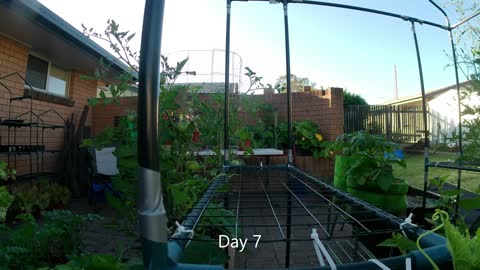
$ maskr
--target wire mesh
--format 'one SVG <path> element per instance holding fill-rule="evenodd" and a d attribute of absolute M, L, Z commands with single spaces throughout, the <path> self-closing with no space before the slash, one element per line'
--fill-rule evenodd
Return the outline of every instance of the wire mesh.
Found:
<path fill-rule="evenodd" d="M 229 239 L 238 238 L 243 240 L 247 239 L 246 248 L 241 253 L 239 248 L 230 253 L 235 268 L 315 267 L 320 266 L 311 238 L 312 228 L 316 229 L 322 242 L 337 265 L 341 264 L 366 261 L 375 257 L 369 249 L 390 236 L 392 232 L 399 231 L 399 226 L 390 216 L 384 215 L 376 209 L 352 199 L 325 184 L 296 171 L 285 168 L 236 167 L 228 171 L 229 177 L 221 177 L 217 181 L 224 181 L 210 198 L 208 202 L 207 211 L 199 211 L 197 215 L 198 223 L 193 227 L 197 236 L 207 232 L 227 232 L 231 234 Z M 212 241 L 219 242 L 218 238 L 215 234 Z M 202 210 L 203 205 L 192 210 Z M 257 244 L 258 235 L 262 236 Z M 229 211 L 214 211 L 224 209 Z"/>

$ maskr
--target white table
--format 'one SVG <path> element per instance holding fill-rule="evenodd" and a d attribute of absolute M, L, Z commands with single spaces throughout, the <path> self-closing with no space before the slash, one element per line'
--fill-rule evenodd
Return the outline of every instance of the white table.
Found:
<path fill-rule="evenodd" d="M 271 164 L 270 163 L 270 157 L 273 156 L 280 156 L 284 154 L 283 150 L 276 149 L 270 148 L 261 148 L 259 149 L 253 149 L 253 156 L 264 156 L 266 157 L 267 165 Z M 196 152 L 197 155 L 202 156 L 213 156 L 217 154 L 212 150 L 208 149 L 207 150 L 203 150 Z M 245 156 L 245 151 L 236 150 L 235 153 L 238 156 Z M 222 155 L 226 152 L 222 149 L 221 151 Z"/>

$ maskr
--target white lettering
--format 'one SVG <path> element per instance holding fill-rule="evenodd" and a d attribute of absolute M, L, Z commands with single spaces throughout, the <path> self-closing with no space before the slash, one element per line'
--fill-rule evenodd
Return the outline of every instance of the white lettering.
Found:
<path fill-rule="evenodd" d="M 239 252 L 243 252 L 244 249 L 247 243 L 248 239 L 249 238 L 245 238 L 245 240 L 243 243 L 241 238 L 240 237 L 239 241 L 241 248 Z"/>
<path fill-rule="evenodd" d="M 253 237 L 257 238 L 255 245 L 255 248 L 257 248 L 259 242 L 262 236 L 260 235 L 253 235 Z"/>
<path fill-rule="evenodd" d="M 219 241 L 218 239 L 219 248 L 224 248 L 229 246 L 232 248 L 239 249 L 239 252 L 243 252 L 245 248 L 248 241 L 248 238 L 243 239 L 243 240 L 240 238 L 231 238 L 230 240 L 229 236 L 225 235 L 219 235 Z"/>
<path fill-rule="evenodd" d="M 219 248 L 224 248 L 230 245 L 230 240 L 228 236 L 224 235 L 219 235 Z M 225 245 L 222 245 L 223 242 L 222 241 L 224 238 L 226 241 Z"/>

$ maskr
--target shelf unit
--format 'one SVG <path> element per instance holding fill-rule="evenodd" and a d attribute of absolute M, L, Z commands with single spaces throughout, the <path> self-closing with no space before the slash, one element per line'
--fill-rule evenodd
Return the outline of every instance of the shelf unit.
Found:
<path fill-rule="evenodd" d="M 30 180 L 40 176 L 48 174 L 45 170 L 45 153 L 57 153 L 62 151 L 59 149 L 48 149 L 45 145 L 45 131 L 49 129 L 63 129 L 65 124 L 65 119 L 54 109 L 39 112 L 34 110 L 32 96 L 16 96 L 12 90 L 4 81 L 9 78 L 20 78 L 21 82 L 33 92 L 33 88 L 20 73 L 16 72 L 0 77 L 0 86 L 8 92 L 9 96 L 8 101 L 8 114 L 6 119 L 0 119 L 0 128 L 7 128 L 7 144 L 4 146 L 0 140 L 0 155 L 7 155 L 7 162 L 9 167 L 13 168 L 17 168 L 17 162 L 18 156 L 26 156 L 30 167 L 27 173 L 17 176 L 17 180 Z M 49 123 L 43 119 L 48 114 L 52 114 L 64 123 L 62 125 Z M 26 105 L 26 112 L 16 114 L 13 109 L 17 103 L 22 103 Z M 24 137 L 20 139 L 18 132 L 21 129 L 26 129 L 27 138 Z M 16 181 L 4 181 L 5 185 Z"/>

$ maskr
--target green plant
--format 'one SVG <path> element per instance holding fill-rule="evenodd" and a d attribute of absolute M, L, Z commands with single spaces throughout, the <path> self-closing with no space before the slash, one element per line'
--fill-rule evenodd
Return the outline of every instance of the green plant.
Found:
<path fill-rule="evenodd" d="M 138 259 L 133 259 L 126 262 L 121 262 L 115 257 L 109 254 L 86 254 L 79 256 L 72 256 L 69 262 L 65 264 L 56 266 L 51 268 L 48 267 L 36 269 L 39 270 L 143 270 L 144 268 L 143 263 Z"/>
<path fill-rule="evenodd" d="M 312 152 L 313 157 L 317 159 L 321 157 L 323 153 L 325 144 L 323 137 L 320 133 L 318 125 L 312 121 L 308 120 L 296 122 L 293 125 L 295 140 L 296 144 L 300 146 L 303 149 Z"/>
<path fill-rule="evenodd" d="M 418 248 L 415 242 L 411 240 L 403 234 L 395 232 L 397 233 L 392 233 L 392 237 L 385 240 L 378 244 L 376 246 L 383 247 L 398 248 L 401 254 L 405 255 L 409 252 L 417 250 Z"/>
<path fill-rule="evenodd" d="M 49 192 L 50 196 L 50 206 L 66 206 L 70 200 L 71 196 L 71 193 L 68 188 L 67 188 L 56 183 L 51 183 L 53 184 L 49 184 L 47 188 Z"/>
<path fill-rule="evenodd" d="M 301 149 L 312 152 L 313 157 L 317 159 L 324 156 L 325 151 L 325 147 L 329 145 L 324 139 L 321 133 L 317 124 L 310 120 L 302 120 L 304 121 L 292 122 L 292 132 L 294 137 L 294 141 Z M 288 148 L 288 123 L 283 121 L 278 124 L 276 132 L 278 139 L 278 144 L 281 148 L 286 149 Z"/>
<path fill-rule="evenodd" d="M 353 105 L 368 105 L 367 101 L 361 96 L 357 94 L 350 92 L 346 89 L 343 92 L 343 102 L 344 106 Z"/>
<path fill-rule="evenodd" d="M 0 187 L 0 223 L 1 223 L 5 222 L 7 211 L 10 206 L 14 200 L 14 196 L 10 194 L 6 188 L 7 187 Z"/>
<path fill-rule="evenodd" d="M 236 227 L 236 216 L 232 211 L 224 209 L 221 204 L 214 203 L 210 203 L 206 209 L 203 217 L 201 223 L 215 225 L 211 227 L 206 226 L 199 229 L 194 238 L 202 240 L 200 241 L 192 241 L 185 250 L 184 257 L 181 261 L 185 263 L 202 264 L 211 264 L 222 265 L 228 262 L 228 255 L 220 248 L 216 242 L 219 238 L 219 235 L 226 235 L 230 237 L 243 238 L 243 232 L 241 227 Z M 223 227 L 218 225 L 226 225 Z"/>
<path fill-rule="evenodd" d="M 50 206 L 50 194 L 47 188 L 43 187 L 39 184 L 34 184 L 28 189 L 18 192 L 15 194 L 20 210 L 24 213 L 32 213 L 36 211 L 42 211 L 46 209 Z"/>
<path fill-rule="evenodd" d="M 353 161 L 350 168 L 346 171 L 345 175 L 347 178 L 347 182 L 349 186 L 358 186 L 374 184 L 379 186 L 382 191 L 387 192 L 392 184 L 392 183 L 396 182 L 404 181 L 395 177 L 391 166 L 395 164 L 404 167 L 406 167 L 405 161 L 390 153 L 386 154 L 382 151 L 377 151 L 374 149 L 369 149 L 371 150 L 360 151 L 351 155 Z"/>
<path fill-rule="evenodd" d="M 4 225 L 0 225 L 0 239 L 2 243 L 0 247 L 0 269 L 35 269 L 39 267 L 50 267 L 61 263 L 65 263 L 70 255 L 76 255 L 80 253 L 82 235 L 86 228 L 87 223 L 99 219 L 99 217 L 94 215 L 87 215 L 83 216 L 74 214 L 68 211 L 60 211 L 58 210 L 44 213 L 44 219 L 41 225 L 37 224 L 32 216 L 27 214 L 18 215 L 19 223 L 11 227 Z"/>
<path fill-rule="evenodd" d="M 0 161 L 0 181 L 3 180 L 7 181 L 8 180 L 15 180 L 16 174 L 16 170 L 13 168 L 8 168 L 8 166 L 7 162 L 3 161 Z"/>
<path fill-rule="evenodd" d="M 71 193 L 67 188 L 56 183 L 49 183 L 48 180 L 36 183 L 32 185 L 27 189 L 23 189 L 19 191 L 15 192 L 15 206 L 18 207 L 21 212 L 26 213 L 37 213 L 53 207 L 62 207 L 66 206 L 69 201 L 71 197 Z"/>
<path fill-rule="evenodd" d="M 374 189 L 378 187 L 380 191 L 387 192 L 393 183 L 402 183 L 406 180 L 396 178 L 393 173 L 393 165 L 397 165 L 405 168 L 406 166 L 404 159 L 398 157 L 394 154 L 394 150 L 400 149 L 399 145 L 386 141 L 383 137 L 372 135 L 364 131 L 360 131 L 352 133 L 340 135 L 335 141 L 328 144 L 325 151 L 325 155 L 330 155 L 337 154 L 350 157 L 352 163 L 349 168 L 345 173 L 348 186 L 358 187 L 359 186 L 368 186 Z"/>
<path fill-rule="evenodd" d="M 420 245 L 420 240 L 427 235 L 436 232 L 443 228 L 447 239 L 447 247 L 452 257 L 452 263 L 455 270 L 474 270 L 480 268 L 480 257 L 478 251 L 480 248 L 480 229 L 477 230 L 475 235 L 472 238 L 467 230 L 463 231 L 458 228 L 450 222 L 448 213 L 437 208 L 431 219 L 440 224 L 439 225 L 419 236 L 416 243 L 419 250 L 428 260 L 434 269 L 439 270 L 439 268 L 433 260 L 423 250 Z"/>
<path fill-rule="evenodd" d="M 365 131 L 357 131 L 359 132 L 345 133 L 337 137 L 334 142 L 330 142 L 326 145 L 325 152 L 325 156 L 330 156 L 336 154 L 346 156 L 350 156 L 355 153 L 362 151 L 371 151 L 380 152 L 391 153 L 395 150 L 400 149 L 400 145 L 390 142 L 386 141 L 383 137 L 371 134 Z"/>

